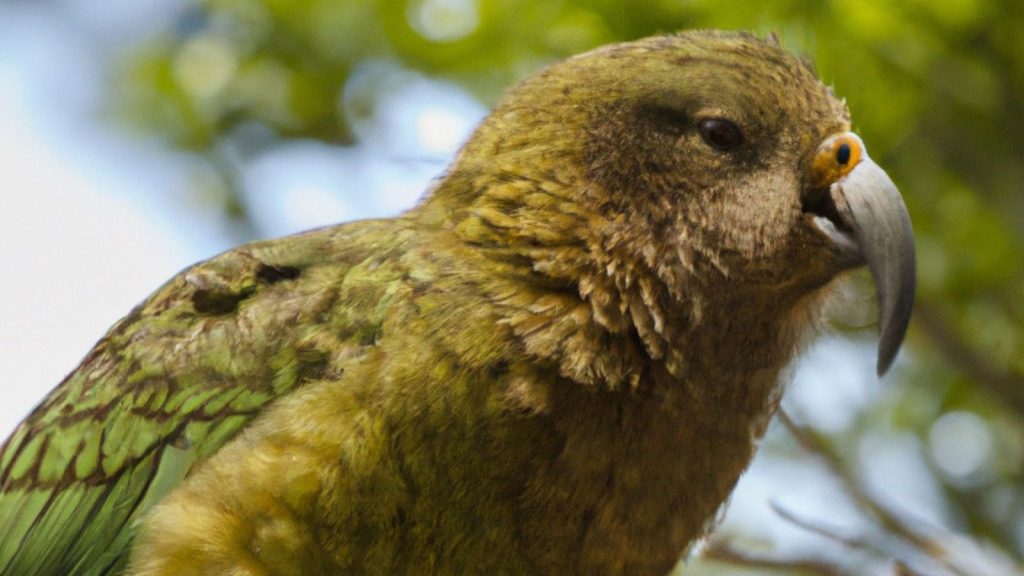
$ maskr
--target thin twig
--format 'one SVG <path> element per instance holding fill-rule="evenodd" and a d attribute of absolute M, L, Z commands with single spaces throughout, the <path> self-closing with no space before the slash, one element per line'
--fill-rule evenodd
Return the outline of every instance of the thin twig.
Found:
<path fill-rule="evenodd" d="M 873 547 L 866 539 L 839 534 L 834 527 L 827 527 L 820 523 L 813 522 L 808 519 L 801 518 L 794 513 L 784 508 L 776 502 L 773 501 L 768 503 L 772 510 L 783 519 L 798 527 L 828 539 L 839 543 L 849 548 L 862 549 Z"/>
<path fill-rule="evenodd" d="M 894 576 L 926 576 L 926 575 L 914 570 L 903 562 L 898 560 L 893 564 L 893 572 Z"/>
<path fill-rule="evenodd" d="M 702 551 L 702 557 L 741 566 L 765 569 L 783 569 L 799 571 L 808 574 L 820 576 L 850 576 L 849 572 L 838 566 L 826 560 L 806 557 L 789 558 L 759 554 L 735 548 L 722 541 L 713 541 Z"/>

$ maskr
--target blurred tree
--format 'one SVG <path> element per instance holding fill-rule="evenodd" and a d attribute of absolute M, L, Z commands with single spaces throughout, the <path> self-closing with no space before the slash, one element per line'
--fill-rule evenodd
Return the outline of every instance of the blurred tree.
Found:
<path fill-rule="evenodd" d="M 609 42 L 697 27 L 741 28 L 778 35 L 784 44 L 813 58 L 824 80 L 846 97 L 873 154 L 901 186 L 914 221 L 919 245 L 919 302 L 909 339 L 910 361 L 897 371 L 897 380 L 847 427 L 827 434 L 796 427 L 802 445 L 827 460 L 885 536 L 933 558 L 958 554 L 947 540 L 922 536 L 864 493 L 856 470 L 874 453 L 863 448 L 880 434 L 915 437 L 955 519 L 946 529 L 969 534 L 1010 565 L 1019 564 L 1024 553 L 1024 249 L 1024 19 L 1018 0 L 885 1 L 789 0 L 768 3 L 710 0 L 210 0 L 189 6 L 171 34 L 155 39 L 127 63 L 123 97 L 127 117 L 178 147 L 202 154 L 223 176 L 222 203 L 247 236 L 258 233 L 248 218 L 246 192 L 237 184 L 248 153 L 282 146 L 297 138 L 350 146 L 359 138 L 352 125 L 372 113 L 388 82 L 355 86 L 353 80 L 368 64 L 384 61 L 462 86 L 489 105 L 515 80 L 546 63 Z M 734 563 L 725 571 L 736 574 L 736 563 L 797 573 L 861 573 L 869 555 L 895 558 L 889 569 L 895 574 L 914 574 L 916 558 L 905 547 L 837 541 L 836 550 L 810 560 L 746 555 L 734 546 L 712 545 L 708 554 Z M 792 458 L 795 445 L 792 437 L 770 441 L 767 449 Z M 966 560 L 936 564 L 950 573 L 980 573 Z M 696 573 L 715 573 L 715 565 L 689 564 Z M 790 519 L 820 533 L 808 519 Z"/>

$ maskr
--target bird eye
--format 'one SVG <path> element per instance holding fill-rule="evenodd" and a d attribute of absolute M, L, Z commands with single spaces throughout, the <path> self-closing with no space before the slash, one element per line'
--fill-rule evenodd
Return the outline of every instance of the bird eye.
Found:
<path fill-rule="evenodd" d="M 729 151 L 734 149 L 743 143 L 743 136 L 740 130 L 733 122 L 719 118 L 707 118 L 700 121 L 698 127 L 701 136 L 705 143 L 719 151 Z"/>

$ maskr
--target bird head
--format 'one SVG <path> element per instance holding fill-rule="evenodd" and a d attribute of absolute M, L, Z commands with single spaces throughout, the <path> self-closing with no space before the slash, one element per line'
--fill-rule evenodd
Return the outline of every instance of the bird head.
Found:
<path fill-rule="evenodd" d="M 436 191 L 435 196 L 461 196 L 464 236 L 469 240 L 529 254 L 535 271 L 585 279 L 580 291 L 635 319 L 628 295 L 617 299 L 602 293 L 637 291 L 648 308 L 670 308 L 664 301 L 689 302 L 691 321 L 717 305 L 720 316 L 733 306 L 754 314 L 773 308 L 787 309 L 820 292 L 844 271 L 867 263 L 876 280 L 880 305 L 882 341 L 877 362 L 880 375 L 890 366 L 908 325 L 914 290 L 914 247 L 908 215 L 895 185 L 871 159 L 862 140 L 851 131 L 848 109 L 817 77 L 812 67 L 772 42 L 745 33 L 695 32 L 609 46 L 563 61 L 524 81 L 510 92 L 461 153 L 449 176 L 466 184 Z M 657 318 L 659 309 L 644 313 Z"/>

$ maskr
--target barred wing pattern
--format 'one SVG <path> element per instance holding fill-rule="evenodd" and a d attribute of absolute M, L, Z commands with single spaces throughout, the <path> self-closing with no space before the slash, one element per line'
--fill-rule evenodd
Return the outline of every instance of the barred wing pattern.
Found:
<path fill-rule="evenodd" d="M 337 357 L 354 358 L 372 342 L 373 317 L 361 318 L 358 310 L 338 310 L 335 305 L 346 282 L 358 284 L 360 274 L 373 267 L 375 284 L 390 272 L 372 265 L 365 255 L 384 256 L 379 249 L 394 239 L 384 222 L 369 221 L 241 247 L 185 270 L 114 326 L 75 370 L 18 427 L 0 450 L 0 576 L 98 576 L 122 572 L 131 540 L 145 512 L 165 497 L 193 468 L 224 445 L 271 401 L 311 380 L 330 377 Z M 374 245 L 366 245 L 365 237 L 375 237 Z"/>

